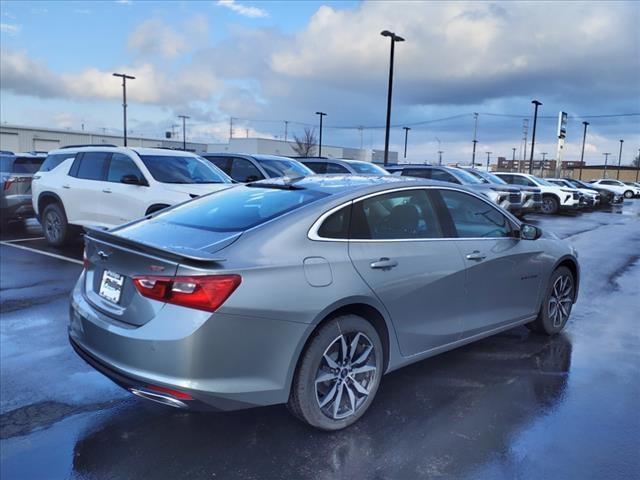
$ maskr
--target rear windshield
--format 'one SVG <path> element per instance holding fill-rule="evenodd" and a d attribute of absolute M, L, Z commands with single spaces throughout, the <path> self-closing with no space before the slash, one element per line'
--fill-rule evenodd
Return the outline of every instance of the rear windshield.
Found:
<path fill-rule="evenodd" d="M 206 160 L 195 156 L 142 155 L 141 159 L 155 180 L 162 183 L 183 184 L 231 183 L 231 180 L 223 172 Z"/>
<path fill-rule="evenodd" d="M 358 173 L 365 174 L 386 175 L 390 174 L 386 170 L 374 164 L 366 162 L 350 162 L 349 165 Z"/>
<path fill-rule="evenodd" d="M 258 158 L 256 159 L 267 172 L 270 177 L 278 177 L 282 176 L 293 177 L 297 177 L 310 175 L 314 173 L 311 169 L 298 162 L 293 160 L 265 159 Z"/>
<path fill-rule="evenodd" d="M 153 221 L 158 221 L 216 232 L 232 232 L 243 231 L 263 223 L 329 195 L 326 193 L 308 190 L 284 190 L 280 189 L 239 186 L 212 194 L 169 211 L 156 217 Z"/>
<path fill-rule="evenodd" d="M 51 171 L 59 165 L 64 161 L 70 158 L 74 158 L 76 153 L 60 153 L 58 154 L 51 154 L 47 156 L 45 160 L 40 169 L 40 171 L 46 172 L 47 171 Z"/>
<path fill-rule="evenodd" d="M 12 173 L 25 174 L 32 174 L 38 171 L 44 160 L 44 158 L 30 157 L 17 157 L 13 163 L 13 167 L 11 170 Z"/>

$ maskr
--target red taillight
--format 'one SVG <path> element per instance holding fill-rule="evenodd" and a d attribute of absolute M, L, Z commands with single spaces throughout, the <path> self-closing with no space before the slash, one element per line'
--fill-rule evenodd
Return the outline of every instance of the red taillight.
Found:
<path fill-rule="evenodd" d="M 16 178 L 14 177 L 8 177 L 10 178 L 6 178 L 4 182 L 4 189 L 5 191 L 10 189 L 11 185 L 16 181 Z"/>
<path fill-rule="evenodd" d="M 231 275 L 189 276 L 166 277 L 162 276 L 144 276 L 134 277 L 133 281 L 137 289 L 143 296 L 160 301 L 212 312 L 216 311 L 241 283 L 241 275 Z"/>
<path fill-rule="evenodd" d="M 146 387 L 148 390 L 155 391 L 161 393 L 167 394 L 175 398 L 182 400 L 193 400 L 192 396 L 184 392 L 164 387 L 153 385 L 149 385 Z"/>

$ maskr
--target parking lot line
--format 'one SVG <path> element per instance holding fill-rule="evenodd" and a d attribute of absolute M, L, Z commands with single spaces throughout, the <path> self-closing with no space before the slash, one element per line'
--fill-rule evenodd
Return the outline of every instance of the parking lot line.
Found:
<path fill-rule="evenodd" d="M 14 243 L 30 241 L 37 240 L 42 240 L 46 238 L 47 237 L 29 237 L 31 238 L 26 238 L 9 240 L 3 241 L 6 243 Z"/>
<path fill-rule="evenodd" d="M 72 258 L 40 250 L 22 245 L 18 245 L 7 241 L 0 241 L 0 244 L 32 252 L 58 259 L 81 265 L 83 265 L 82 261 Z"/>

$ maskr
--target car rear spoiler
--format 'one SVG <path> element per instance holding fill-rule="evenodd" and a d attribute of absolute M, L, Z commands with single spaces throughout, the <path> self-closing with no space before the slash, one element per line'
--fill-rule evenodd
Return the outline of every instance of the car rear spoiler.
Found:
<path fill-rule="evenodd" d="M 205 251 L 186 247 L 174 246 L 160 246 L 142 242 L 111 233 L 107 230 L 94 227 L 86 227 L 85 225 L 84 229 L 88 238 L 106 242 L 115 246 L 131 248 L 156 256 L 179 262 L 190 261 L 188 262 L 211 263 L 219 263 L 227 260 Z"/>

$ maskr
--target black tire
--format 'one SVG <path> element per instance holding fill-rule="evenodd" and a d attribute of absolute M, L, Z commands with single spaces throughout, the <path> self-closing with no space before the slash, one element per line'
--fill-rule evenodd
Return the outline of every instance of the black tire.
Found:
<path fill-rule="evenodd" d="M 57 247 L 63 246 L 69 242 L 73 235 L 73 230 L 67 221 L 67 218 L 63 208 L 59 203 L 51 203 L 44 208 L 41 216 L 43 233 L 49 245 Z"/>
<path fill-rule="evenodd" d="M 570 316 L 575 294 L 575 280 L 571 271 L 566 267 L 559 267 L 552 274 L 537 318 L 526 325 L 531 331 L 551 336 L 558 334 L 565 326 Z M 563 286 L 567 278 L 569 283 Z"/>
<path fill-rule="evenodd" d="M 634 197 L 634 195 L 633 191 L 629 190 L 628 190 L 624 192 L 624 196 L 626 199 L 630 199 Z"/>
<path fill-rule="evenodd" d="M 547 196 L 543 196 L 542 204 L 541 208 L 541 212 L 545 214 L 556 214 L 559 209 L 559 202 L 557 198 L 548 194 Z"/>
<path fill-rule="evenodd" d="M 292 414 L 308 424 L 319 429 L 329 431 L 339 430 L 349 426 L 355 422 L 364 414 L 371 404 L 377 391 L 383 371 L 383 350 L 380 338 L 373 325 L 361 317 L 353 315 L 345 315 L 330 320 L 316 331 L 299 360 L 295 374 L 289 400 L 287 405 Z M 343 350 L 341 338 L 345 338 L 346 356 L 342 355 Z M 316 382 L 322 376 L 328 380 Z M 369 371 L 355 372 L 356 369 Z M 355 342 L 355 351 L 351 351 Z"/>

